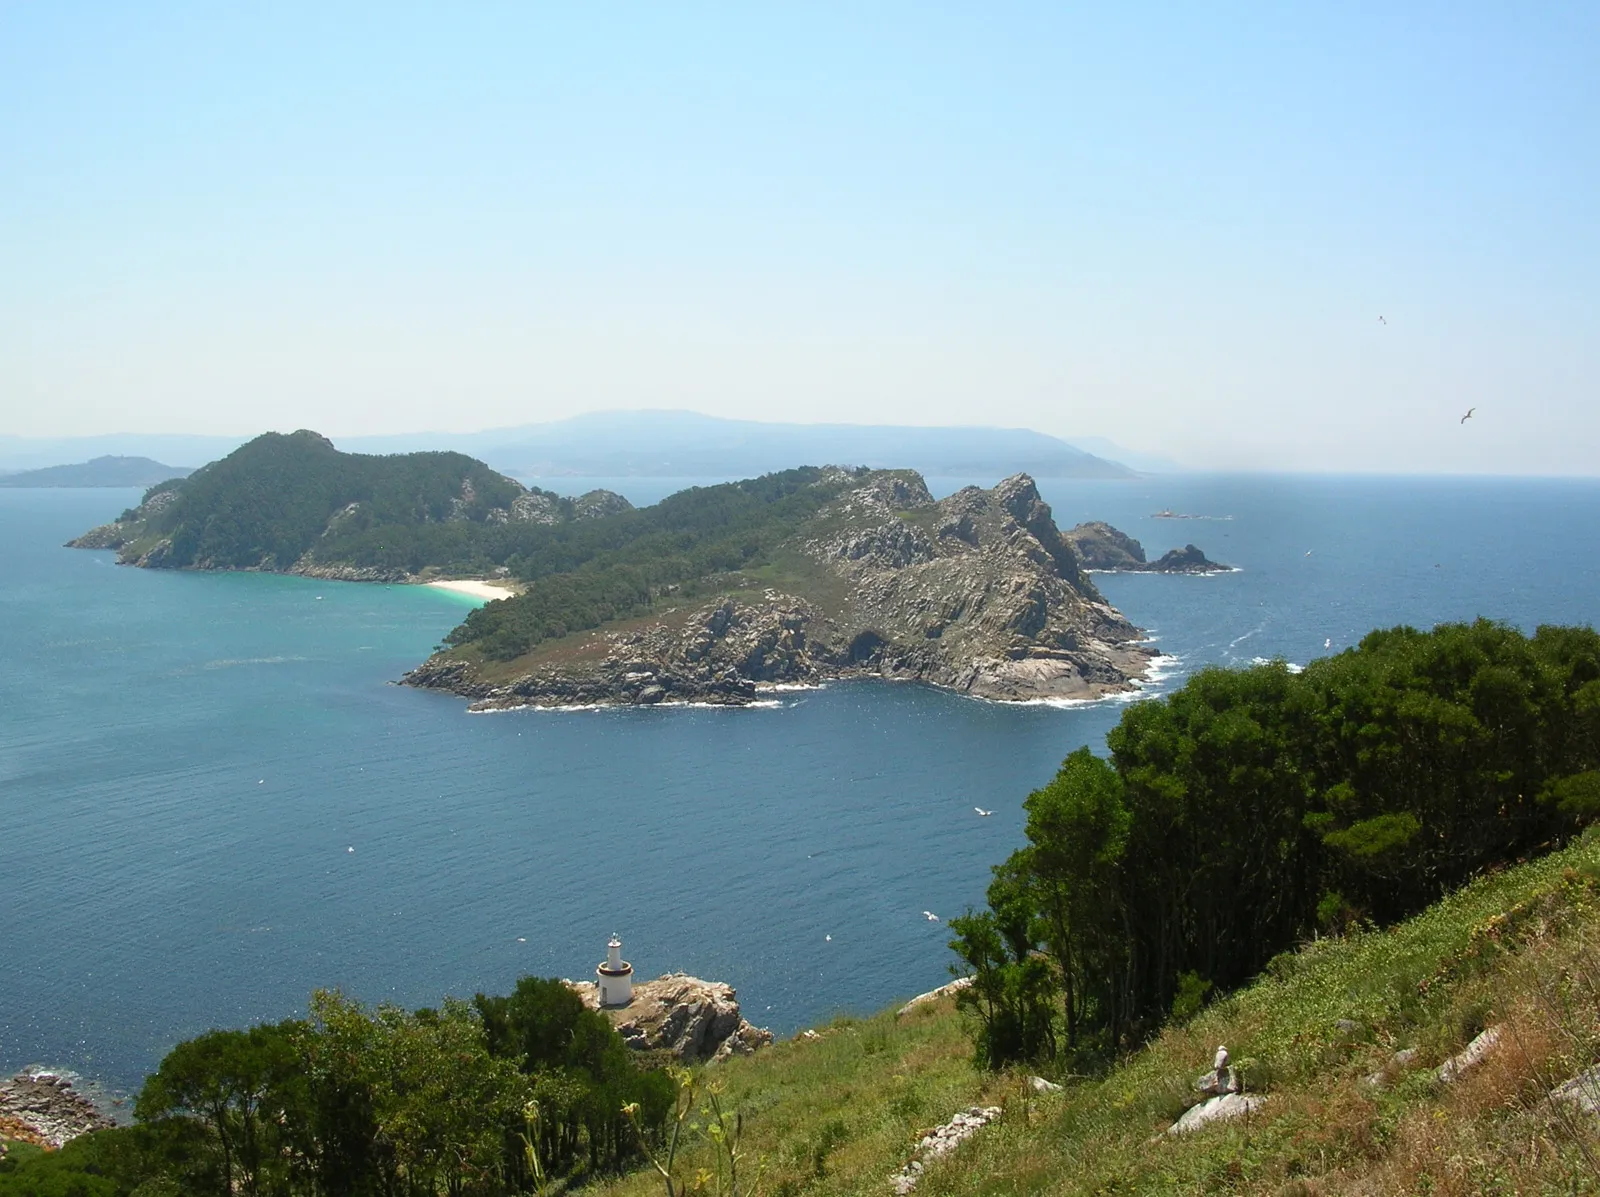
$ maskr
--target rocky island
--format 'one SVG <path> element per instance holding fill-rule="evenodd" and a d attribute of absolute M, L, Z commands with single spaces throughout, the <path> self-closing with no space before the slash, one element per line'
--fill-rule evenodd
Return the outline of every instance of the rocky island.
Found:
<path fill-rule="evenodd" d="M 536 580 L 525 595 L 473 613 L 444 650 L 404 677 L 405 684 L 450 690 L 473 700 L 474 709 L 593 704 L 749 703 L 773 686 L 813 685 L 850 676 L 912 681 L 995 700 L 1090 699 L 1134 687 L 1156 654 L 1133 624 L 1107 602 L 1087 577 L 1029 476 L 1017 475 L 988 490 L 971 486 L 937 502 L 914 471 L 826 469 L 806 471 L 786 496 L 789 519 L 765 521 L 766 549 L 745 569 L 713 572 L 578 633 L 545 614 L 578 579 Z"/>
<path fill-rule="evenodd" d="M 1209 573 L 1233 572 L 1233 567 L 1211 561 L 1193 544 L 1169 551 L 1153 562 L 1148 561 L 1140 542 L 1101 520 L 1079 524 L 1062 534 L 1076 554 L 1084 569 L 1099 572 Z"/>

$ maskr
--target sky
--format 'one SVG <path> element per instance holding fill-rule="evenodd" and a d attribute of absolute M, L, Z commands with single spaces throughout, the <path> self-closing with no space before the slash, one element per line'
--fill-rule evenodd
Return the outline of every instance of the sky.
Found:
<path fill-rule="evenodd" d="M 609 409 L 673 408 L 754 419 L 1027 427 L 1061 436 L 1099 435 L 1200 468 L 1595 474 L 1600 463 L 1600 5 L 1444 3 L 1147 4 L 569 5 L 514 3 L 37 4 L 0 0 L 0 434 L 241 433 L 306 426 L 335 435 L 486 429 Z"/>

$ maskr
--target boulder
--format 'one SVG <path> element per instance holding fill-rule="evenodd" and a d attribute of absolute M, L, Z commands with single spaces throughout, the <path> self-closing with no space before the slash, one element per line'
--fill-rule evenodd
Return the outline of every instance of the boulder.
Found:
<path fill-rule="evenodd" d="M 1487 1029 L 1472 1040 L 1465 1049 L 1442 1064 L 1436 1071 L 1436 1079 L 1443 1084 L 1450 1084 L 1457 1081 L 1468 1072 L 1483 1062 L 1498 1046 L 1502 1033 L 1499 1025 Z"/>
<path fill-rule="evenodd" d="M 1227 1093 L 1212 1098 L 1186 1111 L 1168 1130 L 1169 1135 L 1181 1135 L 1189 1133 L 1216 1122 L 1231 1120 L 1250 1115 L 1263 1106 L 1267 1099 L 1261 1095 L 1234 1093 Z"/>
<path fill-rule="evenodd" d="M 1600 1115 L 1600 1065 L 1595 1065 L 1551 1090 L 1549 1096 L 1551 1100 L 1569 1103 L 1588 1115 Z"/>
<path fill-rule="evenodd" d="M 897 1011 L 897 1017 L 902 1017 L 922 1005 L 948 997 L 953 996 L 973 983 L 973 977 L 961 977 L 945 985 L 918 995 L 912 998 Z"/>

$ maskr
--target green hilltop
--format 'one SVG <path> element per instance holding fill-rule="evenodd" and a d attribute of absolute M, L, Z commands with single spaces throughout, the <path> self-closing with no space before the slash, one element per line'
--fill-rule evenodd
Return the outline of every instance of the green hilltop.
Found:
<path fill-rule="evenodd" d="M 430 569 L 459 573 L 492 570 L 540 538 L 540 529 L 630 509 L 625 499 L 607 492 L 593 492 L 575 500 L 523 485 L 458 452 L 436 452 L 376 455 L 342 453 L 321 435 L 304 430 L 289 434 L 267 433 L 183 479 L 169 480 L 149 489 L 139 507 L 71 542 L 76 547 L 117 549 L 122 562 L 152 568 L 199 569 L 254 569 L 362 579 L 401 580 Z"/>

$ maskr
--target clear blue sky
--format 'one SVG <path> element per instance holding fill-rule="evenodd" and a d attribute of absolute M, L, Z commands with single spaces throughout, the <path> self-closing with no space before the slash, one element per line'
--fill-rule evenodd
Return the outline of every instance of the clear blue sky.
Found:
<path fill-rule="evenodd" d="M 1061 435 L 1097 434 L 1209 467 L 1600 473 L 1600 3 L 809 5 L 40 4 L 0 2 L 0 433 L 227 432 L 310 426 L 332 434 L 505 426 L 607 408 L 674 407 L 768 419 L 1021 425 Z"/>

